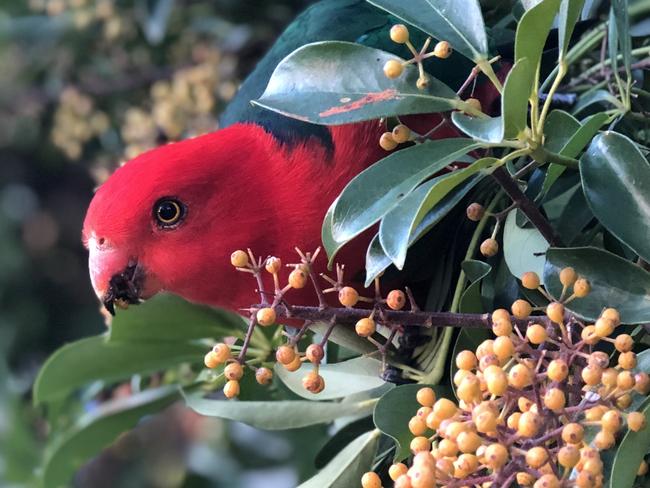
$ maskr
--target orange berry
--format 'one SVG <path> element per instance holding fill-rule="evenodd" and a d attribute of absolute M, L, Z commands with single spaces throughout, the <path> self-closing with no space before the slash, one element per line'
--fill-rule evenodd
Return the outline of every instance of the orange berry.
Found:
<path fill-rule="evenodd" d="M 573 267 L 566 267 L 561 270 L 559 275 L 561 284 L 565 287 L 569 287 L 573 285 L 576 281 L 579 278 Z"/>
<path fill-rule="evenodd" d="M 549 363 L 546 369 L 546 373 L 551 380 L 555 381 L 564 381 L 569 374 L 569 366 L 564 359 L 555 359 Z"/>
<path fill-rule="evenodd" d="M 618 360 L 618 364 L 621 368 L 626 369 L 632 369 L 636 367 L 637 363 L 636 355 L 633 351 L 630 351 L 619 354 Z"/>
<path fill-rule="evenodd" d="M 409 141 L 411 134 L 411 130 L 406 125 L 402 124 L 398 124 L 393 128 L 392 132 L 392 136 L 395 142 L 401 144 Z"/>
<path fill-rule="evenodd" d="M 408 469 L 408 467 L 402 462 L 391 465 L 388 471 L 389 477 L 394 481 L 398 479 L 401 476 L 407 473 Z"/>
<path fill-rule="evenodd" d="M 590 283 L 585 278 L 581 278 L 576 280 L 573 286 L 573 293 L 576 297 L 581 298 L 585 297 L 590 293 L 591 289 Z"/>
<path fill-rule="evenodd" d="M 503 395 L 506 392 L 508 384 L 508 379 L 506 374 L 500 366 L 492 365 L 485 369 L 484 373 L 487 389 L 491 394 L 499 396 Z"/>
<path fill-rule="evenodd" d="M 527 487 L 532 486 L 535 481 L 535 478 L 530 474 L 526 472 L 518 472 L 516 476 L 516 480 L 517 482 L 520 486 Z"/>
<path fill-rule="evenodd" d="M 497 417 L 493 412 L 489 411 L 483 411 L 478 414 L 474 420 L 476 427 L 477 431 L 482 433 L 486 433 L 495 431 L 497 427 L 498 422 Z"/>
<path fill-rule="evenodd" d="M 276 313 L 274 309 L 269 307 L 261 309 L 257 311 L 256 316 L 257 322 L 262 326 L 269 326 L 274 324 L 276 320 Z"/>
<path fill-rule="evenodd" d="M 286 345 L 283 345 L 278 348 L 276 352 L 276 360 L 280 363 L 284 365 L 290 364 L 297 356 L 294 347 Z"/>
<path fill-rule="evenodd" d="M 611 433 L 615 433 L 621 428 L 622 422 L 622 417 L 620 413 L 616 410 L 612 409 L 604 413 L 601 419 L 601 424 L 603 431 Z"/>
<path fill-rule="evenodd" d="M 560 482 L 558 478 L 553 474 L 548 473 L 542 476 L 534 483 L 533 488 L 560 488 Z"/>
<path fill-rule="evenodd" d="M 479 399 L 481 391 L 480 388 L 480 382 L 478 378 L 471 373 L 465 376 L 456 390 L 456 394 L 460 400 L 462 400 L 467 403 L 471 403 L 478 399 Z"/>
<path fill-rule="evenodd" d="M 512 430 L 517 430 L 522 413 L 520 412 L 514 412 L 510 415 L 509 415 L 506 421 L 506 425 Z"/>
<path fill-rule="evenodd" d="M 487 446 L 484 454 L 485 464 L 489 467 L 494 470 L 498 470 L 505 465 L 509 458 L 509 453 L 507 448 L 502 444 L 498 443 L 494 443 Z"/>
<path fill-rule="evenodd" d="M 456 366 L 461 370 L 471 370 L 476 368 L 477 364 L 477 358 L 473 352 L 468 350 L 464 350 L 457 354 L 456 359 Z"/>
<path fill-rule="evenodd" d="M 351 287 L 347 286 L 340 289 L 338 294 L 339 302 L 345 307 L 353 307 L 357 303 L 359 299 L 359 295 L 356 289 Z"/>
<path fill-rule="evenodd" d="M 601 381 L 603 369 L 596 365 L 587 365 L 581 372 L 581 376 L 586 385 L 591 386 L 598 385 Z"/>
<path fill-rule="evenodd" d="M 571 444 L 567 444 L 561 448 L 558 452 L 557 457 L 558 461 L 563 467 L 568 468 L 572 468 L 579 462 L 580 458 L 580 453 L 577 447 Z"/>
<path fill-rule="evenodd" d="M 466 210 L 466 214 L 469 220 L 476 222 L 480 221 L 483 217 L 485 213 L 485 208 L 481 204 L 474 202 L 469 205 Z"/>
<path fill-rule="evenodd" d="M 238 362 L 234 362 L 227 365 L 224 370 L 224 376 L 229 380 L 234 380 L 238 381 L 243 375 L 243 369 L 242 365 Z"/>
<path fill-rule="evenodd" d="M 414 465 L 413 467 L 409 469 L 408 475 L 411 480 L 411 484 L 412 488 L 435 488 L 436 481 L 435 476 L 435 472 L 434 467 Z"/>
<path fill-rule="evenodd" d="M 527 464 L 532 468 L 537 469 L 543 466 L 548 460 L 548 454 L 545 448 L 537 446 L 530 449 L 526 452 L 525 459 Z"/>
<path fill-rule="evenodd" d="M 391 27 L 390 32 L 390 37 L 393 42 L 400 44 L 406 43 L 409 39 L 409 31 L 406 25 L 402 24 L 396 24 Z"/>
<path fill-rule="evenodd" d="M 455 456 L 458 452 L 458 446 L 453 440 L 449 439 L 441 439 L 438 445 L 438 451 L 442 456 L 446 457 L 450 457 Z"/>
<path fill-rule="evenodd" d="M 648 472 L 649 468 L 648 463 L 644 460 L 642 460 L 637 472 L 637 476 L 645 476 Z"/>
<path fill-rule="evenodd" d="M 588 362 L 589 365 L 597 366 L 603 369 L 609 367 L 609 358 L 608 354 L 607 354 L 602 351 L 595 351 L 589 355 Z"/>
<path fill-rule="evenodd" d="M 502 337 L 509 336 L 513 332 L 512 324 L 509 318 L 507 319 L 500 319 L 496 321 L 493 321 L 492 326 L 492 330 L 494 334 L 498 337 Z"/>
<path fill-rule="evenodd" d="M 434 414 L 441 419 L 445 419 L 450 418 L 457 413 L 457 407 L 451 400 L 444 398 L 439 398 L 433 405 L 433 414 Z"/>
<path fill-rule="evenodd" d="M 413 454 L 422 451 L 426 451 L 430 450 L 431 446 L 429 439 L 423 436 L 418 436 L 413 438 L 410 444 L 410 448 Z"/>
<path fill-rule="evenodd" d="M 324 350 L 322 346 L 318 344 L 310 344 L 305 351 L 305 355 L 308 360 L 313 363 L 316 364 L 320 363 L 324 356 Z"/>
<path fill-rule="evenodd" d="M 480 247 L 480 251 L 482 255 L 486 257 L 490 257 L 494 256 L 498 253 L 499 249 L 499 245 L 497 241 L 492 238 L 488 238 L 481 243 Z"/>
<path fill-rule="evenodd" d="M 640 412 L 630 412 L 627 416 L 627 424 L 629 429 L 635 432 L 645 429 L 646 425 L 646 418 L 644 414 Z"/>
<path fill-rule="evenodd" d="M 405 306 L 406 302 L 406 297 L 405 293 L 400 290 L 393 290 L 389 292 L 389 293 L 386 299 L 386 305 L 393 310 L 401 310 Z"/>
<path fill-rule="evenodd" d="M 576 423 L 570 423 L 566 424 L 562 430 L 561 437 L 565 443 L 573 444 L 577 444 L 581 443 L 584 437 L 584 428 L 580 424 Z"/>
<path fill-rule="evenodd" d="M 230 347 L 223 343 L 218 343 L 214 345 L 212 351 L 216 354 L 219 363 L 223 363 L 230 358 L 231 354 Z"/>
<path fill-rule="evenodd" d="M 493 348 L 494 344 L 494 340 L 488 339 L 482 342 L 476 349 L 476 355 L 479 360 L 483 357 L 489 355 L 494 355 L 494 350 Z"/>
<path fill-rule="evenodd" d="M 542 343 L 547 340 L 548 336 L 545 327 L 539 324 L 532 324 L 527 328 L 526 333 L 526 337 L 530 343 L 537 345 Z"/>
<path fill-rule="evenodd" d="M 418 403 L 424 407 L 433 407 L 436 400 L 435 392 L 432 388 L 428 387 L 424 387 L 419 389 L 416 394 L 416 399 Z"/>
<path fill-rule="evenodd" d="M 302 384 L 305 389 L 310 392 L 314 394 L 320 393 L 325 387 L 325 383 L 323 377 L 319 375 L 316 371 L 311 371 L 305 375 L 302 379 Z"/>
<path fill-rule="evenodd" d="M 645 372 L 639 372 L 635 374 L 635 385 L 634 390 L 638 393 L 643 395 L 647 395 L 650 391 L 650 376 Z"/>
<path fill-rule="evenodd" d="M 550 302 L 546 309 L 546 313 L 549 319 L 556 323 L 563 323 L 564 317 L 564 305 L 558 302 Z"/>
<path fill-rule="evenodd" d="M 566 402 L 566 398 L 564 392 L 558 388 L 551 388 L 546 391 L 544 398 L 544 403 L 546 407 L 553 411 L 560 410 L 565 406 Z"/>
<path fill-rule="evenodd" d="M 392 59 L 387 61 L 384 65 L 383 70 L 386 77 L 390 79 L 394 79 L 399 77 L 402 73 L 404 69 L 402 62 L 396 59 Z"/>
<path fill-rule="evenodd" d="M 296 354 L 293 360 L 287 364 L 283 364 L 283 366 L 287 371 L 294 372 L 301 368 L 302 362 L 299 356 Z"/>
<path fill-rule="evenodd" d="M 633 388 L 635 382 L 633 373 L 629 371 L 625 370 L 618 373 L 617 378 L 617 386 L 620 390 L 624 391 L 629 390 Z"/>
<path fill-rule="evenodd" d="M 616 349 L 620 352 L 627 352 L 631 351 L 634 345 L 634 340 L 630 335 L 626 334 L 619 334 L 615 339 L 615 345 Z"/>
<path fill-rule="evenodd" d="M 275 257 L 270 257 L 266 260 L 265 267 L 266 271 L 272 274 L 276 274 L 280 271 L 282 264 L 281 260 L 279 258 Z"/>
<path fill-rule="evenodd" d="M 528 301 L 522 299 L 518 299 L 511 305 L 511 310 L 514 316 L 519 319 L 523 319 L 528 317 L 532 311 L 532 307 Z"/>
<path fill-rule="evenodd" d="M 594 330 L 595 334 L 600 338 L 606 337 L 610 335 L 614 332 L 615 326 L 615 322 L 609 319 L 601 317 L 596 322 L 594 325 L 595 329 Z"/>
<path fill-rule="evenodd" d="M 413 488 L 410 477 L 406 474 L 403 474 L 395 480 L 394 488 Z"/>
<path fill-rule="evenodd" d="M 536 413 L 531 411 L 523 412 L 519 420 L 517 429 L 519 434 L 525 437 L 534 437 L 538 433 L 541 426 L 541 420 L 540 416 Z"/>
<path fill-rule="evenodd" d="M 615 402 L 617 407 L 622 410 L 625 410 L 629 408 L 632 402 L 632 397 L 630 393 L 626 393 L 616 398 L 616 402 Z"/>
<path fill-rule="evenodd" d="M 270 383 L 273 377 L 273 372 L 269 368 L 261 367 L 256 370 L 255 377 L 258 384 L 262 385 L 266 385 Z"/>
<path fill-rule="evenodd" d="M 618 376 L 618 372 L 613 368 L 609 368 L 604 370 L 601 376 L 601 380 L 602 384 L 608 387 L 612 387 L 617 384 Z"/>
<path fill-rule="evenodd" d="M 307 273 L 304 269 L 300 267 L 296 267 L 289 275 L 288 282 L 291 287 L 295 289 L 300 289 L 305 287 L 307 283 L 308 279 Z"/>
<path fill-rule="evenodd" d="M 494 353 L 503 364 L 506 361 L 511 358 L 514 353 L 515 349 L 514 344 L 510 338 L 505 336 L 501 336 L 494 339 L 493 347 Z"/>
<path fill-rule="evenodd" d="M 532 376 L 531 370 L 527 367 L 522 364 L 516 364 L 509 370 L 508 375 L 508 380 L 509 384 L 515 388 L 520 389 L 524 388 L 531 382 Z"/>
<path fill-rule="evenodd" d="M 460 451 L 464 453 L 475 453 L 479 446 L 481 445 L 482 441 L 481 437 L 475 432 L 471 431 L 461 431 L 457 437 L 456 442 Z"/>
<path fill-rule="evenodd" d="M 581 337 L 587 344 L 591 345 L 595 345 L 601 338 L 596 334 L 594 325 L 588 325 L 583 329 L 581 333 Z"/>
<path fill-rule="evenodd" d="M 446 41 L 439 41 L 435 46 L 433 52 L 435 57 L 442 59 L 448 58 L 452 53 L 452 49 L 450 43 Z"/>
<path fill-rule="evenodd" d="M 236 250 L 231 255 L 231 262 L 232 266 L 242 268 L 247 266 L 249 262 L 248 256 L 246 252 L 242 250 Z"/>
<path fill-rule="evenodd" d="M 541 282 L 539 277 L 537 273 L 530 271 L 524 273 L 521 278 L 522 286 L 527 289 L 534 290 L 540 286 Z"/>
<path fill-rule="evenodd" d="M 372 472 L 367 472 L 362 475 L 361 482 L 362 488 L 381 488 L 382 485 L 380 477 L 376 473 L 371 471 Z"/>
<path fill-rule="evenodd" d="M 421 436 L 426 432 L 427 428 L 425 420 L 420 417 L 416 415 L 410 419 L 409 424 L 408 422 L 408 427 L 411 433 L 415 436 Z"/>
<path fill-rule="evenodd" d="M 215 352 L 211 350 L 204 357 L 204 363 L 207 368 L 211 369 L 215 368 L 219 365 L 223 363 L 222 362 L 218 360 L 218 356 Z"/>
<path fill-rule="evenodd" d="M 391 132 L 385 132 L 380 136 L 379 143 L 380 147 L 386 151 L 392 151 L 397 148 L 398 144 L 395 140 Z"/>
<path fill-rule="evenodd" d="M 357 334 L 361 337 L 369 337 L 374 333 L 376 329 L 376 325 L 374 320 L 370 317 L 366 317 L 359 320 L 355 325 L 355 330 Z"/>
<path fill-rule="evenodd" d="M 617 309 L 613 308 L 606 308 L 601 314 L 601 318 L 606 318 L 613 321 L 617 327 L 621 322 L 620 319 L 620 315 Z"/>
<path fill-rule="evenodd" d="M 615 439 L 614 435 L 610 432 L 604 430 L 600 430 L 595 436 L 593 442 L 594 446 L 601 450 L 609 449 L 615 445 Z"/>
<path fill-rule="evenodd" d="M 240 386 L 238 380 L 230 380 L 224 385 L 223 392 L 227 399 L 233 398 L 239 395 L 240 391 Z"/>
<path fill-rule="evenodd" d="M 529 411 L 534 404 L 534 402 L 527 398 L 522 396 L 523 397 L 519 397 L 517 403 L 518 407 L 521 412 L 525 412 Z"/>

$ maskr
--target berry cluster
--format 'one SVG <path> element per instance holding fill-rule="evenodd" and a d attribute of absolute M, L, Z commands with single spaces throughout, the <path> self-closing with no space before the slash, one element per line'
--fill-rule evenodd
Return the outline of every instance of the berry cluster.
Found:
<path fill-rule="evenodd" d="M 599 451 L 612 448 L 625 428 L 636 431 L 646 428 L 646 418 L 641 412 L 626 412 L 636 394 L 647 395 L 650 390 L 650 378 L 646 372 L 632 372 L 636 365 L 632 336 L 623 333 L 610 338 L 620 324 L 619 312 L 613 308 L 607 308 L 593 325 L 587 325 L 565 311 L 562 302 L 551 302 L 546 308 L 546 316 L 530 317 L 526 327 L 521 327 L 515 318 L 531 315 L 532 306 L 524 300 L 516 300 L 509 311 L 502 309 L 494 311 L 491 317 L 494 339 L 485 340 L 473 351 L 463 350 L 454 358 L 457 370 L 453 378 L 458 402 L 445 398 L 436 399 L 434 391 L 426 386 L 417 392 L 417 401 L 421 406 L 409 422 L 408 427 L 413 436 L 410 446 L 413 456 L 411 467 L 399 462 L 391 466 L 388 474 L 399 488 L 431 488 L 437 486 L 510 486 L 516 481 L 519 485 L 540 488 L 576 487 L 589 488 L 603 486 L 603 464 Z M 589 283 L 571 268 L 564 268 L 559 275 L 565 292 L 572 286 L 573 294 L 565 302 L 589 294 Z M 616 364 L 611 366 L 609 354 L 595 348 L 605 341 L 613 344 L 618 356 Z M 539 289 L 540 278 L 531 271 L 522 277 L 524 288 Z M 364 475 L 361 484 L 365 488 L 382 486 L 379 476 L 371 472 Z M 638 472 L 647 471 L 647 465 L 642 463 Z"/>

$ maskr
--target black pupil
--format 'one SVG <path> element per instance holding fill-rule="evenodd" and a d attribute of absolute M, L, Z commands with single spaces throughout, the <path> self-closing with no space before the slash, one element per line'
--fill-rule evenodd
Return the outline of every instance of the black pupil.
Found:
<path fill-rule="evenodd" d="M 167 201 L 169 202 L 163 202 L 159 205 L 158 210 L 158 215 L 160 219 L 167 222 L 175 219 L 178 215 L 178 208 L 177 204 Z"/>

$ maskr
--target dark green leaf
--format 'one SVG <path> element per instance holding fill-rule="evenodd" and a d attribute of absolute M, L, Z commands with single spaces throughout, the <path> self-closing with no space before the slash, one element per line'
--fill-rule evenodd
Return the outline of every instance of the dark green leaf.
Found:
<path fill-rule="evenodd" d="M 380 436 L 378 430 L 373 430 L 357 438 L 347 446 L 323 469 L 314 476 L 297 487 L 299 488 L 347 488 L 359 485 L 362 474 L 371 469 Z"/>
<path fill-rule="evenodd" d="M 93 381 L 100 380 L 109 382 L 127 378 L 134 374 L 144 374 L 176 365 L 183 362 L 200 362 L 207 350 L 205 346 L 178 342 L 118 343 L 109 342 L 107 336 L 102 335 L 84 339 L 65 345 L 50 356 L 41 369 L 35 381 L 33 398 L 36 404 L 62 399 L 75 390 Z"/>
<path fill-rule="evenodd" d="M 187 341 L 206 338 L 220 338 L 226 336 L 236 336 L 242 338 L 246 325 L 241 316 L 227 311 L 190 303 L 177 296 L 169 294 L 159 294 L 136 307 L 131 307 L 127 310 L 119 310 L 112 323 L 109 336 L 109 342 L 122 341 Z"/>
<path fill-rule="evenodd" d="M 452 138 L 432 141 L 410 147 L 392 154 L 371 166 L 352 179 L 344 189 L 338 199 L 334 211 L 332 222 L 332 237 L 339 242 L 348 241 L 375 223 L 423 181 L 441 170 L 464 155 L 481 146 L 470 139 Z"/>
<path fill-rule="evenodd" d="M 344 397 L 349 395 L 367 391 L 383 386 L 385 382 L 381 378 L 381 361 L 367 357 L 359 357 L 337 363 L 320 365 L 319 372 L 325 381 L 326 387 L 321 393 L 315 395 L 306 390 L 302 384 L 302 379 L 305 374 L 305 370 L 312 367 L 306 366 L 297 372 L 290 372 L 276 364 L 275 373 L 287 387 L 297 395 L 310 400 L 327 400 Z"/>
<path fill-rule="evenodd" d="M 416 413 L 420 406 L 416 399 L 416 394 L 419 389 L 428 386 L 434 389 L 437 397 L 448 397 L 451 393 L 447 387 L 438 385 L 409 384 L 396 387 L 383 395 L 377 404 L 373 415 L 375 426 L 387 435 L 395 440 L 397 449 L 394 458 L 395 462 L 401 461 L 410 455 L 409 444 L 413 436 L 408 427 L 408 422 Z"/>
<path fill-rule="evenodd" d="M 550 248 L 546 254 L 546 264 L 544 272 L 545 285 L 549 293 L 557 299 L 561 294 L 562 286 L 559 281 L 559 273 L 561 269 L 568 266 L 572 267 L 581 275 L 587 278 L 591 283 L 592 291 L 587 297 L 573 300 L 567 307 L 579 315 L 594 321 L 605 307 L 614 307 L 618 309 L 623 323 L 641 323 L 650 321 L 650 274 L 637 265 L 603 250 L 590 247 L 582 248 Z"/>
<path fill-rule="evenodd" d="M 202 415 L 217 417 L 241 422 L 254 427 L 267 430 L 279 430 L 292 429 L 330 422 L 338 418 L 348 416 L 367 415 L 372 411 L 374 400 L 351 403 L 308 401 L 247 401 L 217 400 L 202 398 L 202 393 L 193 393 L 186 396 L 186 402 L 189 407 Z"/>
<path fill-rule="evenodd" d="M 410 0 L 406 1 L 384 0 L 367 0 L 371 3 L 391 13 L 397 17 L 419 28 L 436 39 L 448 41 L 458 52 L 475 61 L 487 58 L 488 48 L 486 32 L 479 2 L 475 0 L 467 0 L 460 2 L 453 0 Z"/>
<path fill-rule="evenodd" d="M 371 417 L 367 416 L 355 421 L 351 422 L 336 432 L 323 446 L 317 455 L 314 461 L 316 468 L 321 469 L 328 463 L 347 445 L 363 433 L 373 429 L 374 425 Z"/>
<path fill-rule="evenodd" d="M 550 151 L 558 153 L 563 149 L 570 139 L 577 131 L 580 127 L 580 122 L 574 117 L 568 113 L 559 109 L 555 109 L 550 112 L 546 119 L 544 127 L 544 147 Z"/>
<path fill-rule="evenodd" d="M 580 16 L 585 0 L 562 0 L 561 3 L 559 12 L 558 33 L 560 50 L 559 51 L 559 56 L 560 60 L 563 60 L 569 47 L 569 42 L 576 24 Z"/>
<path fill-rule="evenodd" d="M 321 230 L 321 239 L 328 258 L 328 267 L 330 269 L 339 250 L 345 245 L 347 241 L 340 242 L 335 239 L 332 234 L 332 222 L 334 209 L 338 200 L 338 197 L 330 206 L 324 218 Z"/>
<path fill-rule="evenodd" d="M 433 227 L 455 207 L 462 198 L 482 179 L 482 175 L 475 175 L 449 193 L 445 198 L 428 213 L 416 228 L 409 240 L 409 248 Z M 368 248 L 366 256 L 366 277 L 365 286 L 368 287 L 378 275 L 391 265 L 392 261 L 386 254 L 381 246 L 379 238 L 379 233 L 372 240 Z"/>
<path fill-rule="evenodd" d="M 616 449 L 607 486 L 614 488 L 630 488 L 634 485 L 634 481 L 641 462 L 646 454 L 650 449 L 650 426 L 646 425 L 644 429 L 638 432 L 628 430 L 619 444 Z M 646 400 L 640 410 L 647 418 L 650 418 L 650 400 Z"/>
<path fill-rule="evenodd" d="M 535 73 L 539 65 L 543 49 L 550 30 L 559 8 L 560 4 L 560 0 L 544 0 L 527 11 L 521 18 L 517 27 L 515 45 L 515 60 L 526 58 L 530 64 L 531 71 Z M 530 84 L 528 92 L 530 94 L 532 87 Z"/>
<path fill-rule="evenodd" d="M 447 194 L 470 177 L 480 171 L 488 172 L 488 167 L 495 162 L 495 158 L 483 158 L 463 169 L 458 170 L 425 183 L 405 198 L 384 217 L 381 223 L 379 232 L 381 244 L 385 252 L 400 270 L 403 266 L 411 236 L 416 228 L 428 212 L 441 202 Z"/>
<path fill-rule="evenodd" d="M 573 114 L 578 114 L 592 105 L 597 104 L 608 104 L 620 109 L 622 108 L 621 104 L 618 99 L 606 90 L 596 90 L 587 92 L 579 97 L 577 102 L 573 109 Z"/>
<path fill-rule="evenodd" d="M 543 281 L 543 276 L 545 260 L 544 252 L 548 249 L 549 245 L 547 241 L 536 228 L 522 228 L 517 226 L 516 221 L 516 211 L 513 211 L 508 214 L 504 227 L 503 236 L 503 249 L 505 261 L 512 275 L 519 279 L 525 272 L 532 271 L 536 272 Z"/>
<path fill-rule="evenodd" d="M 460 300 L 459 311 L 463 313 L 479 313 L 483 312 L 483 307 L 480 289 L 482 279 L 488 275 L 492 269 L 490 265 L 484 262 L 475 260 L 466 260 L 461 263 L 461 267 L 471 284 L 465 290 Z"/>
<path fill-rule="evenodd" d="M 618 55 L 620 51 L 628 80 L 631 80 L 631 41 L 628 8 L 628 0 L 612 0 L 611 3 L 608 38 L 609 46 L 609 52 L 612 63 L 612 70 L 618 70 Z"/>
<path fill-rule="evenodd" d="M 49 450 L 46 459 L 43 474 L 43 484 L 45 488 L 58 488 L 62 486 L 71 486 L 70 481 L 74 474 L 85 462 L 93 457 L 115 440 L 119 434 L 134 427 L 143 416 L 158 412 L 180 398 L 179 392 L 176 387 L 164 387 L 147 391 L 124 398 L 107 402 L 96 410 L 80 418 L 72 429 L 64 434 Z"/>
<path fill-rule="evenodd" d="M 594 214 L 607 229 L 647 261 L 650 261 L 650 186 L 650 165 L 633 141 L 622 135 L 614 132 L 607 132 L 596 136 L 580 161 L 580 171 L 584 193 L 588 203 Z"/>
<path fill-rule="evenodd" d="M 482 119 L 468 116 L 460 112 L 452 112 L 452 120 L 456 126 L 475 139 L 492 143 L 499 143 L 505 138 L 515 138 L 527 127 L 528 99 L 534 75 L 533 67 L 527 59 L 519 59 L 510 71 L 504 85 L 501 107 L 501 117 Z"/>
<path fill-rule="evenodd" d="M 419 75 L 417 68 L 412 65 L 406 66 L 402 75 L 392 80 L 384 76 L 383 67 L 388 60 L 399 58 L 387 52 L 348 42 L 329 41 L 305 45 L 282 60 L 273 73 L 265 91 L 255 104 L 293 118 L 319 124 L 336 125 L 389 116 L 447 111 L 463 105 L 454 92 L 439 80 L 431 77 L 426 90 L 417 89 L 416 82 Z"/>

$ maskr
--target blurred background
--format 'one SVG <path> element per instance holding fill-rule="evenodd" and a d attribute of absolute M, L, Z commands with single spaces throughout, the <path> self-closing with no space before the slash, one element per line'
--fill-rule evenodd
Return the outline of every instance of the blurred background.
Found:
<path fill-rule="evenodd" d="M 48 432 L 42 412 L 32 407 L 30 388 L 38 369 L 49 354 L 64 343 L 101 332 L 105 326 L 87 276 L 86 253 L 80 242 L 81 223 L 94 189 L 121 162 L 161 143 L 212 131 L 218 127 L 218 114 L 234 95 L 239 84 L 282 30 L 310 1 L 304 0 L 18 0 L 0 0 L 0 486 L 35 486 Z M 324 427 L 280 434 L 264 433 L 244 426 L 193 416 L 177 405 L 125 436 L 78 472 L 74 486 L 166 487 L 241 486 L 290 487 L 314 472 L 313 459 L 325 437 Z"/>

